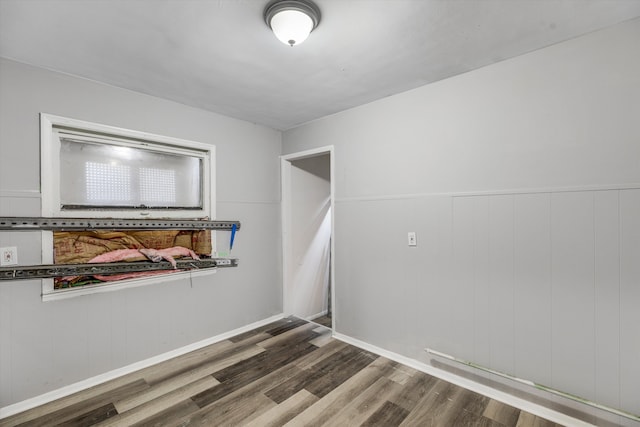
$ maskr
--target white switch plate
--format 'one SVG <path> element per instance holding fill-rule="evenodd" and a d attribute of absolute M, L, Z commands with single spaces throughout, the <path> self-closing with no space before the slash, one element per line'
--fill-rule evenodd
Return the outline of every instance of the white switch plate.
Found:
<path fill-rule="evenodd" d="M 0 249 L 0 266 L 10 266 L 18 264 L 18 260 L 17 247 L 4 247 Z"/>
<path fill-rule="evenodd" d="M 416 233 L 414 232 L 408 232 L 408 246 L 417 246 L 417 240 Z"/>

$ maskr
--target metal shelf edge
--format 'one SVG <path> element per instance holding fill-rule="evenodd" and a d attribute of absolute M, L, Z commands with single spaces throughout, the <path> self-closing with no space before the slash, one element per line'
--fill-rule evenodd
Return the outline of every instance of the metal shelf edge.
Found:
<path fill-rule="evenodd" d="M 70 276 L 97 275 L 104 275 L 137 272 L 165 270 L 173 270 L 171 264 L 165 261 L 157 262 L 141 261 L 143 262 L 131 262 L 68 264 L 58 264 L 0 267 L 0 281 L 7 280 L 28 280 Z M 192 270 L 218 268 L 237 267 L 239 259 L 235 258 L 211 258 L 202 260 L 182 259 L 176 260 L 177 270 Z"/>
<path fill-rule="evenodd" d="M 56 218 L 34 217 L 0 217 L 0 231 L 28 231 L 45 230 L 68 231 L 115 230 L 142 230 L 147 229 L 198 230 L 202 229 L 221 230 L 231 230 L 235 226 L 238 231 L 241 226 L 240 221 L 220 221 L 176 219 L 146 219 L 134 218 L 130 219 L 110 218 L 103 219 L 93 218 Z"/>

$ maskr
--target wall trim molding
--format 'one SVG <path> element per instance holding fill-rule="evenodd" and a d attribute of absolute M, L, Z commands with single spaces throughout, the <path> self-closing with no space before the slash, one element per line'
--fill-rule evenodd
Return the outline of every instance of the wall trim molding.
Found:
<path fill-rule="evenodd" d="M 281 200 L 227 200 L 217 200 L 216 203 L 221 204 L 249 204 L 251 205 L 256 204 L 275 205 L 279 205 L 281 202 Z"/>
<path fill-rule="evenodd" d="M 34 190 L 0 190 L 0 198 L 27 198 L 40 199 L 41 195 L 40 191 Z"/>
<path fill-rule="evenodd" d="M 47 302 L 56 301 L 88 295 L 111 292 L 145 286 L 157 285 L 165 282 L 187 280 L 191 283 L 191 287 L 193 287 L 193 279 L 199 277 L 212 275 L 217 273 L 217 268 L 210 269 L 190 270 L 140 278 L 126 279 L 111 283 L 107 283 L 106 287 L 103 283 L 93 285 L 89 285 L 81 287 L 56 290 L 53 289 L 53 279 L 42 279 L 42 292 L 41 297 L 43 302 Z M 46 247 L 53 247 L 52 243 Z M 43 248 L 45 246 L 43 238 Z"/>
<path fill-rule="evenodd" d="M 328 309 L 324 309 L 324 310 L 306 317 L 305 320 L 309 321 L 313 321 L 313 319 L 323 316 L 328 314 Z"/>
<path fill-rule="evenodd" d="M 364 196 L 342 197 L 336 198 L 336 203 L 400 200 L 419 199 L 433 197 L 463 197 L 486 196 L 534 194 L 555 193 L 580 192 L 622 190 L 633 190 L 640 189 L 640 183 L 633 183 L 629 184 L 589 185 L 569 187 L 551 187 L 533 188 L 494 190 L 467 192 L 410 193 L 403 194 L 370 196 Z"/>
<path fill-rule="evenodd" d="M 283 318 L 285 316 L 281 313 L 270 317 L 223 333 L 152 357 L 120 368 L 115 369 L 110 371 L 60 388 L 29 399 L 7 406 L 0 409 L 0 419 L 5 418 L 78 392 L 136 371 L 221 341 L 251 330 L 255 329 Z"/>
<path fill-rule="evenodd" d="M 469 379 L 454 374 L 411 358 L 399 354 L 334 331 L 333 336 L 334 338 L 377 354 L 443 380 L 483 395 L 559 424 L 576 427 L 595 427 L 594 425 L 546 407 L 515 396 Z"/>

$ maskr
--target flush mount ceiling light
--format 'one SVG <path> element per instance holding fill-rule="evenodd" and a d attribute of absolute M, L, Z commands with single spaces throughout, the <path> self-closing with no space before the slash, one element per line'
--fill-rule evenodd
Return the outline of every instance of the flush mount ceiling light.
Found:
<path fill-rule="evenodd" d="M 302 43 L 317 26 L 320 21 L 320 10 L 311 0 L 276 0 L 270 2 L 266 7 L 264 11 L 264 19 L 266 23 L 272 30 L 278 39 L 284 43 L 293 46 Z"/>

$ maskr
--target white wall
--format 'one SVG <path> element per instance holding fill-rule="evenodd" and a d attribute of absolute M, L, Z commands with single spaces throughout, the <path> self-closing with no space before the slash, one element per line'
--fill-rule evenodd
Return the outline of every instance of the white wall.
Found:
<path fill-rule="evenodd" d="M 283 133 L 283 152 L 290 153 L 330 144 L 335 145 L 336 185 L 336 306 L 334 310 L 336 331 L 425 362 L 427 347 L 637 414 L 640 403 L 640 152 L 640 20 L 635 20 L 328 117 Z M 407 248 L 407 231 L 417 231 L 418 247 Z"/>
<path fill-rule="evenodd" d="M 328 305 L 330 248 L 331 228 L 331 216 L 330 156 L 327 154 L 291 162 L 290 180 L 291 184 L 291 255 L 292 267 L 289 293 L 291 294 L 291 312 L 299 317 L 308 319 L 326 313 Z"/>
<path fill-rule="evenodd" d="M 39 281 L 0 282 L 0 407 L 160 354 L 277 314 L 282 311 L 282 300 L 279 241 L 279 156 L 281 149 L 281 134 L 277 131 L 171 102 L 6 60 L 0 58 L 0 216 L 40 216 L 39 135 L 39 113 L 44 112 L 104 124 L 214 144 L 217 150 L 217 214 L 219 219 L 241 220 L 242 225 L 235 242 L 233 256 L 240 258 L 240 267 L 220 270 L 217 274 L 186 280 L 180 280 L 126 290 L 44 303 L 40 299 L 41 286 Z M 20 264 L 41 263 L 39 233 L 4 233 L 0 234 L 0 246 L 18 246 Z M 226 241 L 229 232 L 221 232 Z"/>

